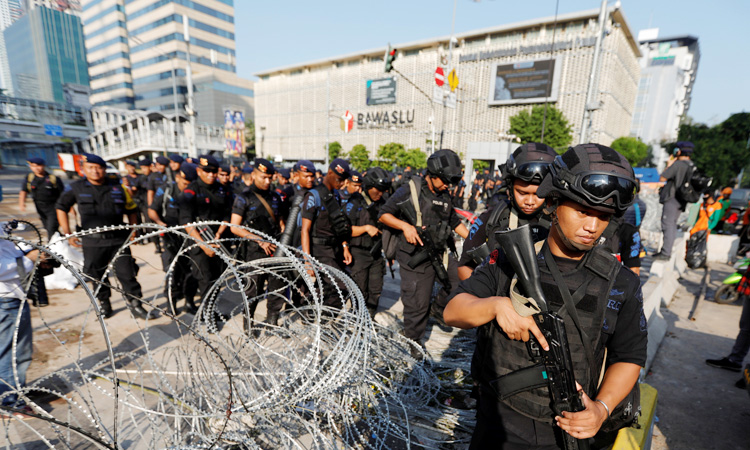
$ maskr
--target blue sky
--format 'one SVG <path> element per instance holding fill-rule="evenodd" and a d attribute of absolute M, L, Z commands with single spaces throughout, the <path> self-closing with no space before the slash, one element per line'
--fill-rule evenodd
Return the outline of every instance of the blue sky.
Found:
<path fill-rule="evenodd" d="M 255 80 L 253 74 L 259 71 L 385 46 L 389 42 L 397 44 L 450 34 L 454 0 L 378 0 L 372 1 L 350 0 L 235 0 L 235 16 L 238 75 Z M 721 122 L 734 112 L 750 111 L 750 34 L 746 23 L 750 13 L 750 0 L 622 0 L 622 9 L 635 36 L 640 29 L 659 27 L 661 36 L 690 34 L 699 37 L 701 58 L 689 114 L 694 120 L 712 125 Z M 458 0 L 455 25 L 456 33 L 554 15 L 556 0 Z M 560 13 L 565 13 L 599 8 L 601 2 L 597 0 L 559 0 Z"/>

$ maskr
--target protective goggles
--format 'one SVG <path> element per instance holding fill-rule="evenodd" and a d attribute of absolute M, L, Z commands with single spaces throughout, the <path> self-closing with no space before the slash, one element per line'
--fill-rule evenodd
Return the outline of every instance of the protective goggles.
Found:
<path fill-rule="evenodd" d="M 637 190 L 637 181 L 632 178 L 619 175 L 610 172 L 596 171 L 587 171 L 573 175 L 561 157 L 557 156 L 550 168 L 553 176 L 553 180 L 563 188 L 581 196 L 594 205 L 604 205 L 612 197 L 613 205 L 617 209 L 623 211 L 633 204 Z"/>
<path fill-rule="evenodd" d="M 528 182 L 535 182 L 540 184 L 549 171 L 550 163 L 542 161 L 534 161 L 518 165 L 511 154 L 505 167 L 508 174 L 512 177 Z"/>
<path fill-rule="evenodd" d="M 443 176 L 439 176 L 440 180 L 445 184 L 451 186 L 457 185 L 461 180 L 461 175 L 456 175 L 451 177 Z"/>

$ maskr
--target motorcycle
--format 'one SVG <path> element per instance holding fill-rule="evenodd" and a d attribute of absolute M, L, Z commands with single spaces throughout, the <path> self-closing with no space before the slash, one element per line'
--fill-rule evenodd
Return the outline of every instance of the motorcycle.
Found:
<path fill-rule="evenodd" d="M 722 285 L 716 292 L 713 299 L 719 304 L 730 304 L 735 302 L 739 298 L 739 293 L 737 290 L 737 286 L 742 278 L 747 269 L 750 264 L 750 258 L 746 257 L 737 261 L 733 266 L 736 272 L 728 276 L 722 281 Z"/>

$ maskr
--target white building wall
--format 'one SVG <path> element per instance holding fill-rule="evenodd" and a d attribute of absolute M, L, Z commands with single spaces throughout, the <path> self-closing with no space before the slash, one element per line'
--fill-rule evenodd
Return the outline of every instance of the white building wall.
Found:
<path fill-rule="evenodd" d="M 378 146 L 390 142 L 402 143 L 408 148 L 428 149 L 431 136 L 430 116 L 434 113 L 437 143 L 443 130 L 443 147 L 465 152 L 471 142 L 497 142 L 501 134 L 508 133 L 511 116 L 532 106 L 527 104 L 492 106 L 488 104 L 490 87 L 495 63 L 510 63 L 526 60 L 551 58 L 549 51 L 524 52 L 520 55 L 467 60 L 468 55 L 534 46 L 549 48 L 552 42 L 552 25 L 531 24 L 511 32 L 465 34 L 452 54 L 459 80 L 457 108 L 453 109 L 434 104 L 413 86 L 394 73 L 384 74 L 382 54 L 369 52 L 263 74 L 255 86 L 257 149 L 265 158 L 280 155 L 286 159 L 324 160 L 326 142 L 339 141 L 347 152 L 356 144 L 365 144 L 374 160 Z M 607 145 L 619 136 L 628 136 L 639 79 L 638 54 L 623 18 L 613 21 L 611 14 L 606 25 L 608 33 L 603 41 L 598 98 L 603 107 L 593 113 L 589 140 Z M 562 110 L 572 126 L 575 145 L 580 132 L 597 31 L 596 10 L 591 15 L 559 25 L 555 37 L 556 44 L 569 43 L 569 47 L 554 51 L 555 64 L 560 65 L 559 94 L 554 104 Z M 402 47 L 393 66 L 431 96 L 434 84 L 434 73 L 442 55 L 447 55 L 447 42 L 424 42 L 418 52 L 414 48 Z M 366 81 L 394 76 L 398 76 L 396 105 L 366 106 Z M 411 122 L 387 127 L 371 128 L 357 124 L 357 117 L 389 112 L 391 118 L 395 110 L 400 121 L 413 118 Z M 355 117 L 354 129 L 348 134 L 339 129 L 340 118 L 348 109 Z"/>

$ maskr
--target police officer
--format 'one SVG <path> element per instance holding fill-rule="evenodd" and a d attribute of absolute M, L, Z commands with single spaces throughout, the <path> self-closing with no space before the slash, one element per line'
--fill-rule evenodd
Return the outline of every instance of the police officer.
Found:
<path fill-rule="evenodd" d="M 180 154 L 173 153 L 168 157 L 169 163 L 165 171 L 167 180 L 172 182 L 176 181 L 177 176 L 181 169 L 181 164 L 186 161 L 184 159 Z"/>
<path fill-rule="evenodd" d="M 168 164 L 169 166 L 170 161 L 167 157 L 159 155 L 156 159 L 153 165 L 155 169 L 148 175 L 147 184 L 147 206 L 151 204 L 158 188 L 164 185 L 167 180 L 166 171 Z"/>
<path fill-rule="evenodd" d="M 180 226 L 202 221 L 221 221 L 229 223 L 232 198 L 231 192 L 222 188 L 216 181 L 219 164 L 213 156 L 203 155 L 198 158 L 197 174 L 198 179 L 190 183 L 183 193 L 179 207 L 179 220 Z M 188 253 L 192 260 L 191 269 L 194 278 L 198 280 L 198 284 L 203 301 L 207 300 L 208 292 L 214 282 L 222 274 L 223 266 L 221 259 L 217 257 L 213 246 L 206 244 L 201 244 L 192 248 Z M 227 225 L 201 225 L 186 227 L 186 232 L 192 237 L 200 242 L 220 238 L 226 229 Z M 205 310 L 202 318 L 205 319 L 215 315 L 211 306 L 204 306 Z"/>
<path fill-rule="evenodd" d="M 282 215 L 286 220 L 292 209 L 292 205 L 296 202 L 301 202 L 309 190 L 313 188 L 314 183 L 315 169 L 313 163 L 307 160 L 299 160 L 294 167 L 294 173 L 292 176 L 292 183 L 289 184 L 282 190 L 285 201 L 283 205 Z M 300 233 L 301 223 L 301 218 L 299 215 L 292 220 L 297 224 L 293 229 L 287 229 L 286 232 L 294 232 L 291 240 L 291 245 L 295 247 L 300 247 L 301 243 Z"/>
<path fill-rule="evenodd" d="M 350 198 L 355 194 L 361 193 L 362 187 L 362 177 L 360 173 L 355 170 L 350 169 L 349 176 L 344 183 L 342 187 L 339 191 L 339 195 L 341 199 L 342 204 L 347 203 Z"/>
<path fill-rule="evenodd" d="M 379 221 L 393 229 L 402 231 L 401 240 L 396 257 L 400 267 L 401 279 L 401 299 L 404 306 L 404 335 L 420 343 L 425 333 L 433 286 L 436 279 L 436 265 L 442 264 L 445 268 L 447 252 L 454 239 L 450 232 L 455 231 L 464 238 L 468 236 L 468 231 L 453 208 L 448 190 L 450 185 L 458 183 L 462 174 L 461 162 L 457 154 L 451 150 L 443 149 L 434 153 L 428 158 L 425 178 L 414 176 L 394 193 L 380 210 Z M 429 251 L 423 247 L 425 244 L 418 233 L 417 227 L 429 237 L 434 246 Z M 426 256 L 431 252 L 440 254 L 442 261 L 434 261 Z M 450 292 L 452 282 L 445 281 L 441 292 Z M 455 259 L 449 259 L 451 266 L 449 272 L 455 270 Z"/>
<path fill-rule="evenodd" d="M 385 260 L 382 254 L 382 238 L 380 229 L 382 225 L 378 220 L 378 212 L 385 203 L 384 194 L 390 190 L 391 184 L 388 173 L 383 168 L 375 167 L 368 170 L 361 179 L 362 192 L 352 193 L 345 207 L 347 213 L 352 223 L 352 231 L 351 250 L 353 261 L 351 268 L 351 276 L 363 294 L 367 308 L 372 318 L 375 316 L 383 286 L 383 280 L 385 273 Z M 351 174 L 348 181 L 353 179 Z"/>
<path fill-rule="evenodd" d="M 250 175 L 253 183 L 241 194 L 235 197 L 231 215 L 232 233 L 238 237 L 248 239 L 244 244 L 244 261 L 250 261 L 273 256 L 276 246 L 247 230 L 235 226 L 240 225 L 257 230 L 276 239 L 284 227 L 280 214 L 281 199 L 275 191 L 270 189 L 272 177 L 276 171 L 271 162 L 261 158 L 255 158 L 254 169 Z M 273 325 L 277 324 L 278 318 L 285 299 L 282 292 L 285 286 L 285 282 L 277 276 L 271 276 L 264 274 L 253 276 L 247 293 L 249 300 L 265 292 L 265 285 L 268 280 L 267 315 L 266 322 Z M 257 306 L 257 301 L 249 305 L 252 317 Z"/>
<path fill-rule="evenodd" d="M 233 188 L 232 188 L 230 179 L 231 175 L 231 170 L 229 165 L 224 164 L 219 166 L 219 170 L 217 176 L 217 182 L 226 189 L 228 189 L 233 192 Z"/>
<path fill-rule="evenodd" d="M 605 425 L 607 430 L 615 429 L 630 420 L 627 403 L 633 400 L 640 370 L 646 361 L 647 329 L 642 307 L 642 295 L 638 278 L 596 242 L 613 215 L 621 215 L 633 201 L 636 183 L 633 170 L 624 157 L 610 148 L 596 144 L 583 144 L 570 149 L 555 160 L 537 192 L 554 211 L 549 236 L 540 250 L 538 260 L 542 289 L 550 308 L 564 318 L 577 383 L 581 385 L 584 411 L 553 413 L 543 366 L 525 343 L 532 337 L 546 352 L 551 348 L 532 316 L 538 310 L 509 298 L 513 270 L 498 250 L 454 291 L 444 313 L 446 323 L 463 328 L 478 328 L 478 340 L 472 370 L 479 387 L 477 422 L 470 448 L 477 449 L 502 447 L 544 449 L 557 447 L 562 431 L 577 439 L 591 438 Z M 623 416 L 607 422 L 610 414 Z"/>
<path fill-rule="evenodd" d="M 126 160 L 125 163 L 126 174 L 123 177 L 123 183 L 127 189 L 134 201 L 136 200 L 136 187 L 137 181 L 140 176 L 136 171 L 137 162 L 133 160 Z"/>
<path fill-rule="evenodd" d="M 340 158 L 336 158 L 331 163 L 327 173 L 320 184 L 307 192 L 302 203 L 301 220 L 301 245 L 304 252 L 311 255 L 322 263 L 343 271 L 352 260 L 348 242 L 351 238 L 351 223 L 341 207 L 341 201 L 338 192 L 348 177 L 350 169 L 348 162 Z M 334 294 L 332 288 L 328 287 L 324 292 L 324 303 L 329 306 L 335 306 L 340 307 Z M 309 274 L 314 275 L 311 268 Z"/>
<path fill-rule="evenodd" d="M 71 230 L 68 218 L 68 212 L 74 204 L 77 204 L 83 230 L 99 227 L 123 225 L 123 215 L 127 215 L 129 224 L 137 223 L 137 207 L 127 192 L 120 183 L 119 176 L 106 176 L 106 163 L 101 157 L 91 154 L 83 154 L 83 170 L 86 178 L 73 182 L 70 189 L 61 195 L 56 205 L 58 219 L 64 234 L 69 235 Z M 73 247 L 82 247 L 84 259 L 84 272 L 94 280 L 104 282 L 99 289 L 97 298 L 103 316 L 108 319 L 113 313 L 110 301 L 111 291 L 102 278 L 109 264 L 127 240 L 130 234 L 126 229 L 97 233 L 85 236 L 81 240 L 73 237 L 67 238 Z M 142 294 L 141 287 L 136 278 L 136 265 L 131 255 L 130 248 L 125 248 L 114 262 L 115 274 L 121 285 L 127 303 L 134 316 L 138 318 L 146 318 L 152 315 L 142 307 L 141 300 Z"/>
<path fill-rule="evenodd" d="M 41 158 L 36 157 L 27 159 L 31 172 L 27 176 L 19 194 L 19 208 L 21 212 L 25 212 L 26 206 L 27 193 L 31 195 L 38 214 L 42 223 L 48 234 L 48 240 L 58 230 L 59 226 L 55 208 L 55 204 L 64 190 L 64 185 L 62 181 L 54 175 L 48 173 L 45 168 L 46 162 Z"/>
<path fill-rule="evenodd" d="M 494 235 L 496 231 L 515 228 L 530 223 L 535 241 L 546 240 L 551 219 L 543 213 L 544 200 L 536 195 L 537 190 L 557 154 L 554 149 L 546 145 L 537 143 L 528 143 L 519 147 L 509 156 L 505 166 L 504 174 L 509 193 L 509 199 L 498 204 L 477 217 L 469 229 L 469 235 L 463 246 L 462 256 L 459 262 L 458 274 L 461 281 L 469 278 L 474 269 L 497 247 Z"/>
<path fill-rule="evenodd" d="M 185 311 L 194 314 L 197 310 L 193 300 L 197 289 L 197 281 L 191 276 L 189 263 L 183 255 L 173 265 L 173 261 L 182 248 L 185 239 L 174 233 L 165 233 L 163 237 L 166 250 L 162 254 L 163 271 L 167 272 L 172 267 L 167 286 L 166 285 L 164 291 L 169 300 L 169 305 L 174 316 L 179 313 L 176 307 L 176 302 L 180 299 L 185 299 Z M 190 183 L 197 179 L 196 165 L 188 163 L 183 163 L 180 170 L 175 173 L 176 182 L 167 182 L 161 187 L 157 189 L 154 199 L 148 210 L 149 218 L 155 223 L 161 226 L 170 227 L 179 225 L 179 207 L 182 194 Z"/>

